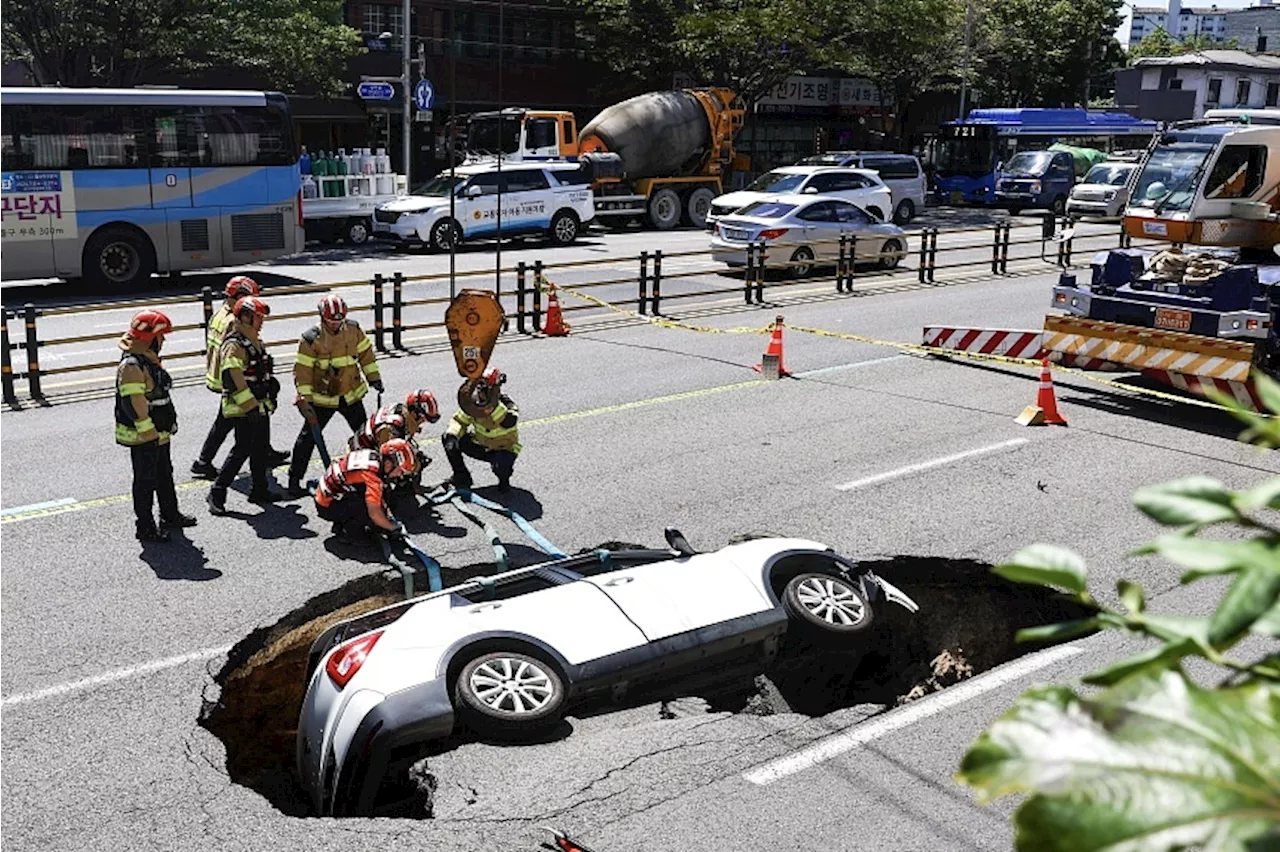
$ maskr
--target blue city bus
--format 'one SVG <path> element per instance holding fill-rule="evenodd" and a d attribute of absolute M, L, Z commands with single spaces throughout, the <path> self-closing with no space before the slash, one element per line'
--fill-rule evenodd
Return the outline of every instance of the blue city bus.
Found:
<path fill-rule="evenodd" d="M 1087 111 L 1079 108 L 994 108 L 972 110 L 966 120 L 942 123 L 935 158 L 935 184 L 942 203 L 991 204 L 994 200 L 996 174 L 1000 165 L 1019 151 L 1046 149 L 1056 143 L 1113 152 L 1124 150 L 1144 150 L 1158 129 L 1156 122 L 1140 120 L 1124 113 Z"/>
<path fill-rule="evenodd" d="M 121 289 L 143 287 L 153 274 L 243 264 L 301 251 L 304 245 L 299 156 L 287 97 L 273 92 L 154 89 L 84 89 L 33 87 L 0 89 L 3 228 L 0 232 L 0 263 L 3 280 L 58 277 Z"/>

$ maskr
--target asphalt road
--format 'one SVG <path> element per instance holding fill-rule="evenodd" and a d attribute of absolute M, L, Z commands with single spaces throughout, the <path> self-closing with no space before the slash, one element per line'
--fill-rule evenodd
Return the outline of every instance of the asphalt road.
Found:
<path fill-rule="evenodd" d="M 1105 634 L 1014 663 L 887 714 L 859 704 L 816 718 L 724 712 L 669 716 L 653 704 L 571 720 L 570 737 L 520 748 L 469 744 L 430 759 L 439 783 L 435 820 L 316 820 L 284 816 L 254 791 L 228 781 L 223 745 L 196 722 L 229 646 L 321 593 L 378 569 L 372 556 L 334 547 L 305 501 L 261 509 L 232 494 L 233 517 L 212 519 L 203 507 L 204 483 L 181 484 L 180 500 L 201 522 L 178 543 L 140 548 L 132 536 L 127 453 L 113 444 L 108 402 L 98 399 L 0 414 L 4 565 L 0 586 L 3 687 L 0 733 L 6 745 L 0 841 L 6 849 L 535 849 L 541 825 L 557 824 L 597 850 L 997 849 L 1011 844 L 1007 807 L 981 808 L 950 779 L 967 744 L 1030 682 L 1071 679 L 1120 653 L 1119 639 Z M 495 355 L 526 420 L 511 502 L 561 548 L 572 551 L 608 540 L 660 543 L 663 525 L 677 524 L 695 546 L 711 550 L 740 532 L 764 530 L 815 538 L 859 559 L 937 556 L 995 562 L 1034 540 L 1068 544 L 1090 560 L 1095 593 L 1108 598 L 1121 575 L 1144 583 L 1155 611 L 1205 612 L 1213 600 L 1207 587 L 1182 588 L 1169 565 L 1121 557 L 1157 531 L 1127 504 L 1133 488 L 1199 472 L 1240 488 L 1280 472 L 1280 460 L 1234 442 L 1235 423 L 1212 412 L 1112 394 L 1086 382 L 1058 381 L 1058 400 L 1071 426 L 1024 430 L 1012 418 L 1035 398 L 1037 376 L 922 359 L 893 348 L 787 332 L 785 361 L 795 378 L 766 383 L 752 370 L 766 342 L 761 335 L 694 333 L 635 324 L 582 322 L 567 339 L 503 339 Z M 806 297 L 760 307 L 700 311 L 697 323 L 717 327 L 762 326 L 781 312 L 786 322 L 915 343 L 924 324 L 946 323 L 1036 328 L 1042 322 L 1052 273 L 846 296 Z M 430 348 L 383 362 L 390 394 L 425 385 L 447 400 L 458 380 L 448 352 Z M 488 546 L 458 517 L 413 519 L 409 527 L 447 567 L 486 558 Z M 182 387 L 173 394 L 183 422 L 174 447 L 180 485 L 217 402 L 202 387 Z M 286 447 L 301 420 L 289 409 L 276 417 L 274 444 Z M 918 618 L 964 618 L 964 612 L 932 612 L 925 598 Z M 444 477 L 440 451 L 427 476 Z M 329 428 L 330 447 L 344 439 L 337 424 Z"/>
<path fill-rule="evenodd" d="M 375 245 L 360 249 L 327 248 L 251 266 L 186 275 L 175 282 L 157 277 L 153 292 L 118 294 L 109 298 L 66 283 L 6 284 L 1 291 L 4 307 L 15 312 L 29 302 L 44 312 L 37 322 L 43 394 L 57 396 L 99 389 L 111 384 L 118 355 L 115 340 L 143 300 L 161 306 L 180 329 L 166 340 L 168 365 L 175 378 L 194 378 L 204 373 L 201 288 L 209 285 L 217 297 L 230 274 L 250 273 L 262 284 L 274 314 L 266 329 L 266 340 L 279 342 L 276 359 L 287 367 L 297 335 L 314 322 L 314 306 L 325 286 L 344 296 L 361 326 L 373 329 L 373 276 L 405 274 L 404 300 L 436 300 L 404 307 L 404 325 L 441 323 L 450 292 L 448 256 Z M 501 257 L 502 276 L 493 272 L 497 260 L 492 243 L 467 246 L 456 256 L 457 288 L 499 288 L 505 310 L 513 317 L 517 309 L 515 264 L 544 262 L 547 277 L 558 285 L 581 287 L 605 301 L 636 307 L 641 252 L 663 251 L 663 310 L 682 310 L 689 301 L 706 302 L 706 293 L 721 292 L 728 303 L 741 299 L 742 276 L 711 260 L 706 233 L 686 230 L 660 235 L 640 230 L 612 232 L 593 230 L 575 246 L 557 249 L 534 239 L 506 244 Z M 918 280 L 920 229 L 939 227 L 936 280 L 971 280 L 990 271 L 992 221 L 1011 221 L 1010 274 L 1042 271 L 1039 217 L 970 209 L 933 208 L 910 225 L 907 246 L 911 253 L 892 273 L 860 266 L 856 287 L 910 286 Z M 1094 251 L 1116 245 L 1116 225 L 1087 223 L 1077 227 L 1075 261 L 1085 264 Z M 833 290 L 834 267 L 802 280 L 770 280 L 771 290 Z M 406 331 L 403 343 L 411 348 L 445 340 L 442 327 Z M 601 309 L 568 297 L 564 304 L 571 322 Z M 15 343 L 23 337 L 22 322 L 14 322 L 9 329 Z M 17 350 L 14 361 L 23 363 L 26 354 Z M 384 294 L 389 303 L 393 291 L 386 285 Z M 383 322 L 391 328 L 389 308 Z"/>

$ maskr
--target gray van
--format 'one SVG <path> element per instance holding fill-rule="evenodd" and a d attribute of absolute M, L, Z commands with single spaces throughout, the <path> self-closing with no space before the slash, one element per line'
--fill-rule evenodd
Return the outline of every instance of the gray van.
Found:
<path fill-rule="evenodd" d="M 894 201 L 893 221 L 901 226 L 910 221 L 925 205 L 927 182 L 919 161 L 915 156 L 878 151 L 831 151 L 802 159 L 797 165 L 822 165 L 861 168 L 877 172 L 883 182 L 891 189 Z"/>

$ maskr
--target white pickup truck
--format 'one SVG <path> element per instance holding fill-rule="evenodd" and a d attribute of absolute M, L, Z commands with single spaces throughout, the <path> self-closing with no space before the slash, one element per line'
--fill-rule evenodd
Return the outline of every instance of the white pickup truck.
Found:
<path fill-rule="evenodd" d="M 366 244 L 372 235 L 372 222 L 375 209 L 380 205 L 407 194 L 407 184 L 405 175 L 385 174 L 356 174 L 340 176 L 313 177 L 319 197 L 304 197 L 302 205 L 306 239 L 331 244 L 341 241 L 352 247 Z M 341 185 L 341 195 L 334 194 Z M 325 197 L 326 187 L 330 195 Z"/>

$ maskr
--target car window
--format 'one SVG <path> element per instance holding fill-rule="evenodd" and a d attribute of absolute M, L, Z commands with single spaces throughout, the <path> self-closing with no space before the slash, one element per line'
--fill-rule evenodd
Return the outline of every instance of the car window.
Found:
<path fill-rule="evenodd" d="M 776 172 L 770 172 L 763 175 L 747 187 L 748 191 L 775 193 L 782 193 L 794 191 L 804 182 L 807 175 Z"/>
<path fill-rule="evenodd" d="M 865 176 L 854 174 L 831 173 L 827 174 L 816 175 L 811 181 L 809 185 L 817 188 L 819 192 L 836 192 L 854 190 L 868 187 L 872 184 Z"/>
<path fill-rule="evenodd" d="M 544 190 L 550 187 L 543 171 L 539 169 L 520 169 L 507 174 L 507 192 L 518 192 Z"/>
<path fill-rule="evenodd" d="M 872 224 L 869 215 L 859 208 L 854 205 L 842 202 L 839 202 L 834 205 L 838 222 L 863 226 Z"/>
<path fill-rule="evenodd" d="M 1131 165 L 1103 164 L 1093 166 L 1081 182 L 1087 184 L 1101 184 L 1117 186 L 1125 184 L 1133 169 Z"/>
<path fill-rule="evenodd" d="M 869 158 L 864 160 L 863 167 L 877 172 L 882 180 L 894 180 L 913 179 L 919 177 L 919 167 L 917 161 L 910 157 L 888 157 L 884 158 Z"/>
<path fill-rule="evenodd" d="M 468 193 L 471 187 L 480 187 L 482 191 L 481 195 L 490 195 L 498 193 L 499 181 L 499 174 L 495 173 L 486 173 L 484 174 L 474 175 L 470 180 L 464 190 L 464 195 Z M 503 182 L 505 186 L 507 174 L 502 174 Z"/>
<path fill-rule="evenodd" d="M 836 216 L 835 204 L 832 202 L 818 202 L 807 207 L 797 214 L 797 218 L 810 222 L 832 222 L 837 221 Z"/>
<path fill-rule="evenodd" d="M 526 146 L 531 149 L 535 149 L 556 146 L 558 143 L 556 137 L 557 120 L 553 118 L 541 118 L 539 119 L 531 119 L 526 122 Z"/>
<path fill-rule="evenodd" d="M 1263 146 L 1230 145 L 1225 147 L 1213 167 L 1206 185 L 1205 198 L 1246 198 L 1252 196 L 1261 187 L 1263 175 L 1266 169 L 1267 148 Z"/>
<path fill-rule="evenodd" d="M 557 170 L 551 173 L 553 178 L 558 184 L 563 186 L 570 185 L 581 185 L 590 184 L 592 181 L 590 173 L 585 166 L 575 170 Z"/>
<path fill-rule="evenodd" d="M 754 217 L 769 219 L 780 218 L 789 214 L 795 209 L 795 205 L 776 202 L 758 201 L 747 205 L 735 212 L 739 215 L 748 215 Z"/>

